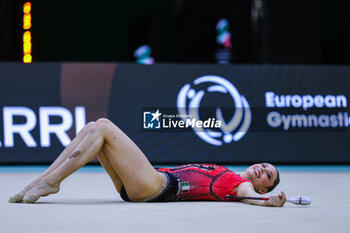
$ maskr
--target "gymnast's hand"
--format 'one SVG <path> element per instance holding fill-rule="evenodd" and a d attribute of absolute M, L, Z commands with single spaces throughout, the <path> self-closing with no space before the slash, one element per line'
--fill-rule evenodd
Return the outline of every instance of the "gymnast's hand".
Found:
<path fill-rule="evenodd" d="M 284 192 L 281 192 L 281 194 L 275 196 L 271 196 L 270 195 L 269 200 L 266 201 L 266 205 L 268 206 L 277 207 L 282 207 L 286 201 L 286 196 Z"/>

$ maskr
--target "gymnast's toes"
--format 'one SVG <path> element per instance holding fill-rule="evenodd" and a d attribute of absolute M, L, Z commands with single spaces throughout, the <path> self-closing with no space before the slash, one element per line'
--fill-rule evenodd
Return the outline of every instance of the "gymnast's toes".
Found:
<path fill-rule="evenodd" d="M 33 203 L 37 201 L 40 197 L 41 196 L 33 193 L 28 192 L 30 193 L 28 193 L 24 196 L 23 201 L 25 203 Z"/>
<path fill-rule="evenodd" d="M 8 201 L 10 203 L 17 203 L 22 202 L 24 195 L 25 197 L 26 192 L 27 191 L 23 190 L 22 191 L 10 197 Z"/>

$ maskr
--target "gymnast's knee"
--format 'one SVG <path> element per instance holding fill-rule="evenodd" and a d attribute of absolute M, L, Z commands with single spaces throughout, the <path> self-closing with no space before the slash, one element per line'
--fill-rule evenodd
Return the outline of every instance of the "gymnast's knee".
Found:
<path fill-rule="evenodd" d="M 94 126 L 96 122 L 92 121 L 90 122 L 87 124 L 86 124 L 84 128 L 87 129 L 91 129 L 93 126 L 94 128 Z"/>
<path fill-rule="evenodd" d="M 104 118 L 101 118 L 99 119 L 95 122 L 94 129 L 103 134 L 105 134 L 109 131 L 108 130 L 114 127 L 116 127 L 114 123 L 108 119 Z"/>
<path fill-rule="evenodd" d="M 100 118 L 95 122 L 91 122 L 86 125 L 86 129 L 87 134 L 91 134 L 100 136 L 104 138 L 105 140 L 109 140 L 110 139 L 112 134 L 114 134 L 116 129 L 118 129 L 118 127 L 111 121 L 105 118 Z"/>
<path fill-rule="evenodd" d="M 88 134 L 94 134 L 99 132 L 99 126 L 98 121 L 94 122 L 96 121 L 92 121 L 90 122 L 84 126 L 83 130 L 82 131 L 86 132 Z"/>
<path fill-rule="evenodd" d="M 83 127 L 79 132 L 79 134 L 84 134 L 89 132 L 94 127 L 95 123 L 96 122 L 92 121 L 90 122 Z"/>
<path fill-rule="evenodd" d="M 114 125 L 109 119 L 105 118 L 101 118 L 97 120 L 96 123 L 95 122 L 97 128 L 101 128 L 110 127 L 112 125 Z"/>

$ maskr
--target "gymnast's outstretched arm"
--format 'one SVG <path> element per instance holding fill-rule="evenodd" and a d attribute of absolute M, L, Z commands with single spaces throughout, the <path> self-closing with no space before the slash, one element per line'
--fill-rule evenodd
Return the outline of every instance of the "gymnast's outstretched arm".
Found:
<path fill-rule="evenodd" d="M 274 195 L 270 196 L 268 201 L 262 200 L 255 200 L 245 199 L 244 202 L 254 205 L 265 206 L 278 207 L 282 207 L 286 201 L 286 196 L 284 192 L 280 192 L 282 193 L 278 195 Z M 247 197 L 262 197 L 260 194 L 255 192 L 253 185 L 249 182 L 245 182 L 241 184 L 235 189 L 235 191 L 238 196 Z"/>

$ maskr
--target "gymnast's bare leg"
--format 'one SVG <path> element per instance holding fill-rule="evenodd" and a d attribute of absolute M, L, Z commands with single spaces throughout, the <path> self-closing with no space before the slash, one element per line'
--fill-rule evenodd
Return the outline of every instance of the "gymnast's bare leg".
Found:
<path fill-rule="evenodd" d="M 140 149 L 135 145 L 133 141 L 124 134 L 120 129 L 107 119 L 101 119 L 94 123 L 89 123 L 67 147 L 49 169 L 25 188 L 25 194 L 23 198 L 23 202 L 31 203 L 36 201 L 42 196 L 46 196 L 59 191 L 60 183 L 68 176 L 93 159 L 98 155 L 99 160 L 110 176 L 118 192 L 124 186 L 130 198 L 136 201 L 145 199 L 152 196 L 160 190 L 163 176 L 154 169 Z"/>
<path fill-rule="evenodd" d="M 68 157 L 73 151 L 76 146 L 79 145 L 82 140 L 86 135 L 88 130 L 92 127 L 95 122 L 90 122 L 85 126 L 73 140 L 62 152 L 46 171 L 41 174 L 33 181 L 29 184 L 22 190 L 14 196 L 10 197 L 9 202 L 21 202 L 25 194 L 30 190 L 39 182 L 45 177 L 62 164 Z"/>

